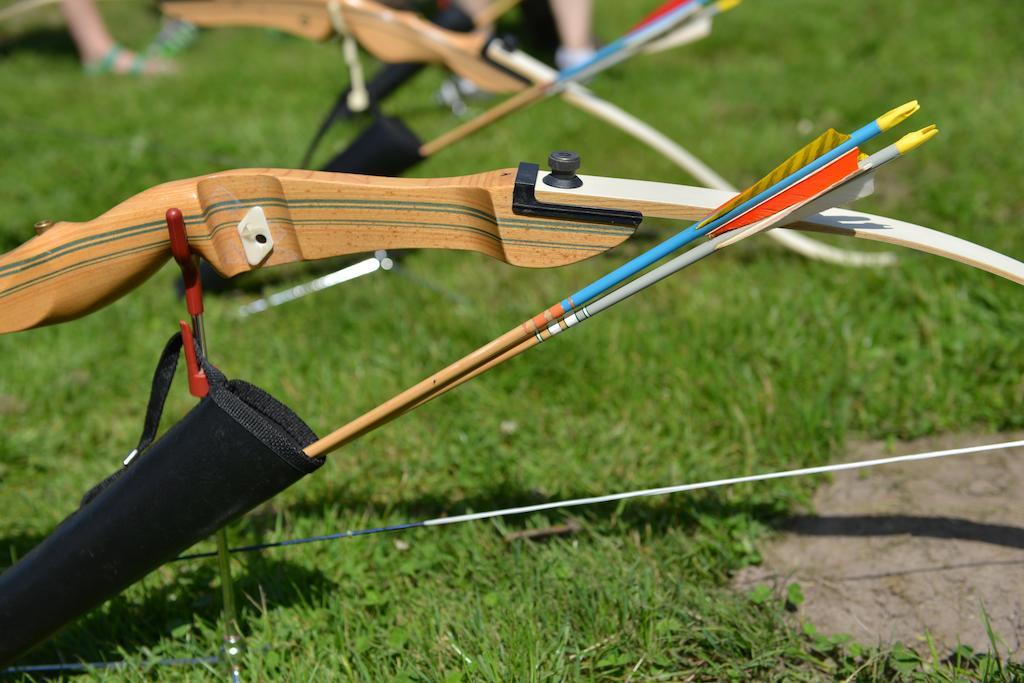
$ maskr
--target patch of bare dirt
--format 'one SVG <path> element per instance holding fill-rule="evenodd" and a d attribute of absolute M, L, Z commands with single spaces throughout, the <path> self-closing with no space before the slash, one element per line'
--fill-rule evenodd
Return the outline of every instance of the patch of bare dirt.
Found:
<path fill-rule="evenodd" d="M 797 614 L 826 634 L 848 633 L 865 644 L 901 642 L 924 653 L 929 648 L 923 636 L 929 632 L 941 654 L 961 643 L 982 651 L 989 648 L 983 617 L 984 610 L 1001 641 L 1000 650 L 1005 655 L 1020 651 L 1024 627 L 1024 449 L 1013 449 L 841 473 L 814 494 L 814 511 L 787 519 L 781 536 L 762 548 L 763 566 L 745 568 L 734 578 L 734 586 L 742 591 L 767 582 L 781 592 L 791 581 L 800 583 L 805 599 Z M 900 443 L 890 450 L 882 443 L 858 443 L 849 452 L 850 461 L 1022 439 L 1024 433 L 996 435 L 958 435 Z"/>

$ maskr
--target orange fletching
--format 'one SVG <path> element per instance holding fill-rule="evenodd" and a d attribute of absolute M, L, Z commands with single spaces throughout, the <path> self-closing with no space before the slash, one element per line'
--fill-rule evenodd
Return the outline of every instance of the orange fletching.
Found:
<path fill-rule="evenodd" d="M 670 0 L 660 6 L 647 15 L 638 23 L 631 28 L 630 32 L 635 31 L 661 18 L 677 8 L 694 1 L 695 0 Z"/>
<path fill-rule="evenodd" d="M 844 180 L 859 170 L 858 162 L 859 148 L 854 148 L 822 168 L 709 233 L 710 238 L 732 230 L 738 229 L 767 218 L 792 206 L 810 200 Z"/>

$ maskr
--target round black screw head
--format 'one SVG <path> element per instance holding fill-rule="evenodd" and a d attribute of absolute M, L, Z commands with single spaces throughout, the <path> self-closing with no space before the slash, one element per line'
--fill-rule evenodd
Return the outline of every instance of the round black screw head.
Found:
<path fill-rule="evenodd" d="M 548 163 L 551 173 L 544 178 L 544 183 L 550 186 L 566 189 L 578 188 L 584 183 L 576 174 L 582 164 L 578 153 L 570 151 L 556 151 L 549 154 Z"/>

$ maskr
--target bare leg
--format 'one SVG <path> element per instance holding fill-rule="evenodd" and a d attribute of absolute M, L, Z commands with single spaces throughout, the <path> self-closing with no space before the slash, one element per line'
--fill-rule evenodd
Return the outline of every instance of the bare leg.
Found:
<path fill-rule="evenodd" d="M 90 63 L 98 60 L 108 53 L 115 43 L 106 26 L 93 0 L 62 0 L 61 7 L 68 24 L 69 31 L 77 47 L 83 63 Z"/>
<path fill-rule="evenodd" d="M 571 68 L 588 59 L 595 51 L 592 36 L 592 21 L 593 5 L 592 0 L 549 0 L 558 31 L 561 44 L 556 53 L 556 64 L 559 69 Z"/>
<path fill-rule="evenodd" d="M 559 34 L 562 46 L 571 50 L 593 50 L 592 29 L 592 0 L 550 0 L 550 3 Z"/>

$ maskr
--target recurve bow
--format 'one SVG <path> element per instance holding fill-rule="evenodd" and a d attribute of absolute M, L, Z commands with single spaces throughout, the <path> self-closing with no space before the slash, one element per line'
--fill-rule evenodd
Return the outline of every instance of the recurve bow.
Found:
<path fill-rule="evenodd" d="M 444 29 L 424 20 L 414 12 L 394 10 L 373 0 L 332 0 L 318 3 L 327 18 L 330 6 L 344 14 L 344 26 L 354 34 L 362 47 L 382 61 L 391 63 L 412 61 L 442 65 L 471 81 L 482 90 L 495 93 L 524 92 L 529 86 L 538 89 L 556 81 L 559 72 L 525 52 L 512 48 L 482 31 L 466 33 Z M 619 129 L 668 159 L 709 188 L 736 192 L 736 188 L 702 161 L 669 137 L 620 107 L 599 97 L 579 82 L 567 82 L 559 96 L 567 103 Z M 225 1 L 221 0 L 172 0 L 161 7 L 170 15 L 207 26 L 268 25 L 278 16 L 273 12 L 263 13 L 264 0 Z M 895 260 L 892 254 L 842 250 L 784 228 L 768 233 L 771 238 L 806 257 L 848 266 L 876 266 L 893 264 Z M 711 18 L 721 3 L 716 3 L 695 13 L 678 28 L 648 43 L 642 51 L 651 52 L 677 47 L 704 37 L 710 32 Z M 458 128 L 426 145 L 425 156 L 446 146 L 466 134 L 466 128 Z M 671 0 L 651 15 L 655 18 L 684 4 Z M 307 5 L 299 3 L 290 12 L 304 11 Z"/>
<path fill-rule="evenodd" d="M 41 221 L 35 225 L 42 233 L 0 257 L 0 332 L 13 332 L 81 317 L 123 296 L 159 269 L 171 256 L 163 215 L 170 206 L 183 210 L 191 247 L 219 271 L 229 276 L 258 268 L 385 249 L 433 248 L 477 251 L 516 266 L 549 267 L 573 263 L 610 249 L 630 237 L 644 216 L 694 221 L 736 193 L 674 184 L 581 175 L 578 188 L 559 188 L 543 183 L 546 173 L 531 177 L 511 168 L 457 178 L 401 179 L 294 170 L 242 169 L 162 184 L 133 196 L 96 219 L 83 222 Z M 906 222 L 843 209 L 830 209 L 785 227 L 804 231 L 835 234 L 909 247 L 962 262 L 1024 284 L 1024 271 L 1018 261 L 955 237 Z"/>
<path fill-rule="evenodd" d="M 645 215 L 699 221 L 489 343 L 320 440 L 266 396 L 224 383 L 212 366 L 214 400 L 204 402 L 187 418 L 192 424 L 231 427 L 233 450 L 218 433 L 205 436 L 179 424 L 94 493 L 91 501 L 20 562 L 0 576 L 0 609 L 13 629 L 23 611 L 54 590 L 37 568 L 59 565 L 53 572 L 96 593 L 71 592 L 31 615 L 32 631 L 20 630 L 15 645 L 0 644 L 0 662 L 14 657 L 66 621 L 120 590 L 218 526 L 258 504 L 322 464 L 323 455 L 644 288 L 739 239 L 783 225 L 897 244 L 950 258 L 1024 284 L 1024 263 L 967 241 L 920 226 L 858 212 L 827 208 L 863 195 L 878 168 L 932 137 L 936 131 L 931 125 L 869 156 L 858 147 L 916 112 L 916 103 L 907 103 L 846 136 L 829 130 L 741 195 L 671 184 L 576 175 L 560 154 L 554 171 L 542 174 L 534 164 L 462 178 L 419 181 L 266 170 L 228 172 L 159 186 L 132 198 L 107 214 L 108 221 L 56 225 L 0 260 L 3 268 L 24 273 L 21 290 L 51 299 L 49 309 L 41 313 L 16 294 L 0 298 L 0 318 L 8 332 L 88 312 L 137 285 L 169 256 L 169 245 L 149 227 L 173 204 L 189 215 L 188 236 L 193 246 L 226 272 L 385 246 L 446 247 L 479 251 L 529 266 L 579 261 L 581 243 L 593 254 L 625 240 Z M 104 572 L 86 574 L 77 559 L 96 555 L 92 543 L 122 559 L 104 556 Z M 220 501 L 215 493 L 242 477 L 236 499 Z M 272 420 L 250 430 L 254 409 L 267 406 Z M 660 265 L 656 263 L 702 236 L 709 239 Z M 164 497 L 146 492 L 160 490 L 163 476 L 177 493 Z M 97 289 L 95 281 L 116 275 L 118 287 Z M 274 442 L 253 441 L 272 428 L 278 429 Z M 122 502 L 131 509 L 114 516 L 105 512 Z M 260 470 L 253 470 L 250 452 L 261 451 Z M 173 529 L 173 539 L 154 538 L 158 529 Z M 190 484 L 193 462 L 204 471 Z M 143 538 L 118 520 L 146 530 Z M 253 395 L 249 408 L 237 404 L 245 395 Z M 173 446 L 192 459 L 182 464 Z M 195 485 L 206 491 L 193 502 Z M 196 527 L 181 527 L 186 516 Z M 33 584 L 30 596 L 20 587 Z M 165 357 L 178 351 L 169 344 Z"/>

